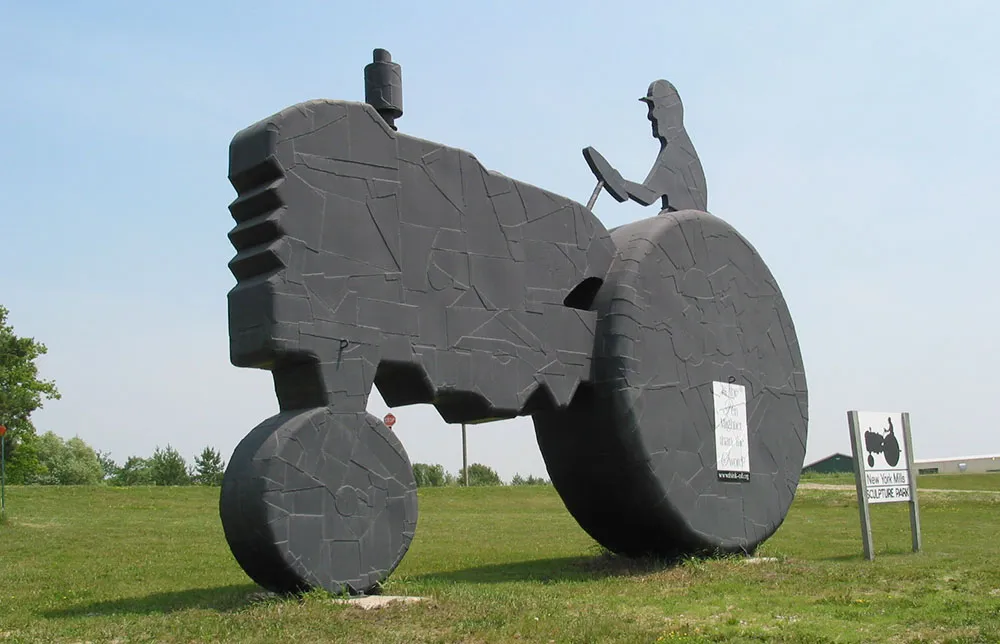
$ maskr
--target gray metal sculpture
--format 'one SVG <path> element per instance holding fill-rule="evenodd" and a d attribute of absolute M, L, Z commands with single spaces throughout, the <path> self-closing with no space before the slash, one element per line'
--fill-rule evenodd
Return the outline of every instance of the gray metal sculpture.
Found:
<path fill-rule="evenodd" d="M 278 593 L 317 587 L 363 594 L 385 580 L 406 553 L 417 524 L 416 486 L 408 458 L 396 436 L 365 408 L 374 385 L 390 407 L 429 402 L 448 423 L 531 415 L 542 454 L 555 487 L 578 523 L 602 545 L 625 555 L 752 551 L 779 527 L 794 496 L 805 452 L 807 394 L 801 357 L 788 309 L 773 277 L 751 245 L 729 225 L 706 212 L 707 193 L 700 163 L 683 126 L 680 100 L 672 84 L 656 80 L 645 99 L 661 152 L 643 184 L 626 181 L 591 147 L 583 152 L 599 184 L 588 206 L 488 170 L 464 151 L 396 132 L 402 112 L 400 69 L 382 49 L 365 69 L 366 103 L 320 100 L 297 104 L 236 134 L 230 146 L 230 180 L 239 195 L 229 208 L 237 224 L 228 237 L 238 252 L 229 265 L 238 282 L 228 295 L 232 364 L 272 371 L 280 412 L 254 429 L 235 449 L 225 475 L 219 506 L 225 536 L 237 561 L 254 581 Z M 659 215 L 608 231 L 590 210 L 602 186 L 619 201 L 664 202 Z M 738 472 L 719 467 L 719 436 L 735 427 L 743 433 Z M 745 420 L 722 419 L 712 397 L 745 393 Z"/>

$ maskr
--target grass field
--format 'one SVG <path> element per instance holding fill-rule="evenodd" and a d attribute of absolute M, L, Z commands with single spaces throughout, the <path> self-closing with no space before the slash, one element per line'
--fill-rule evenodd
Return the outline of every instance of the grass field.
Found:
<path fill-rule="evenodd" d="M 872 509 L 877 556 L 874 562 L 863 561 L 854 491 L 801 489 L 785 524 L 758 554 L 778 560 L 753 564 L 738 558 L 668 564 L 632 563 L 604 555 L 570 517 L 552 487 L 421 489 L 419 527 L 410 552 L 387 585 L 386 593 L 426 596 L 425 602 L 370 611 L 335 604 L 319 592 L 298 600 L 262 596 L 229 555 L 217 515 L 218 488 L 8 488 L 8 520 L 0 528 L 0 642 L 267 642 L 620 642 L 1000 642 L 1000 494 L 987 492 L 920 494 L 925 552 L 911 555 L 906 507 L 895 503 Z M 982 487 L 1000 491 L 1000 475 L 979 480 Z"/>

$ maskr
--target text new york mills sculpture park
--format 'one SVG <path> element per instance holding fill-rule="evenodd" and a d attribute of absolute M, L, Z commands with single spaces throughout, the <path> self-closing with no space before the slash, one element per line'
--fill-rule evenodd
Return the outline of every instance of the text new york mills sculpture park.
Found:
<path fill-rule="evenodd" d="M 592 147 L 583 154 L 599 184 L 588 206 L 489 170 L 468 152 L 396 131 L 402 112 L 400 69 L 385 50 L 377 50 L 365 71 L 366 103 L 320 99 L 294 105 L 239 132 L 231 142 L 229 178 L 238 195 L 229 209 L 237 224 L 228 235 L 237 252 L 229 265 L 238 282 L 228 295 L 232 364 L 271 371 L 281 412 L 256 426 L 235 449 L 225 474 L 219 507 L 225 536 L 237 561 L 254 581 L 277 593 L 320 587 L 333 592 L 370 592 L 389 576 L 406 553 L 417 528 L 417 489 L 409 460 L 397 436 L 365 408 L 374 385 L 390 407 L 429 402 L 449 424 L 530 415 L 550 478 L 571 514 L 597 542 L 624 556 L 751 552 L 780 527 L 795 494 L 807 444 L 807 391 L 800 350 L 786 303 L 772 274 L 754 248 L 725 221 L 708 213 L 705 175 L 683 124 L 682 104 L 674 85 L 658 79 L 643 97 L 660 151 L 642 184 L 626 180 Z M 658 214 L 608 231 L 590 210 L 602 188 L 618 200 L 662 205 Z"/>

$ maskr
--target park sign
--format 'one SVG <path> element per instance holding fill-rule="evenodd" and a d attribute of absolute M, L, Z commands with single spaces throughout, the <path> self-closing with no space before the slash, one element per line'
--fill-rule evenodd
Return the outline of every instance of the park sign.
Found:
<path fill-rule="evenodd" d="M 909 502 L 913 551 L 920 551 L 919 512 L 913 463 L 909 416 L 907 412 L 899 413 L 848 411 L 848 421 L 851 437 L 856 486 L 865 555 L 868 560 L 875 558 L 870 523 L 869 505 L 874 504 L 902 502 Z"/>
<path fill-rule="evenodd" d="M 866 500 L 870 503 L 907 502 L 911 500 L 909 459 L 905 441 L 899 439 L 903 435 L 902 422 L 902 414 L 858 412 L 859 424 L 857 430 L 861 435 L 861 442 L 866 454 L 861 463 L 866 490 Z"/>

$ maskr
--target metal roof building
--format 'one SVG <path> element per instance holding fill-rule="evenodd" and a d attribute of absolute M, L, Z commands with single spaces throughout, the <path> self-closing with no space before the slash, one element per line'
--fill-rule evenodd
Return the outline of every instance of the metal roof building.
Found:
<path fill-rule="evenodd" d="M 802 473 L 853 473 L 853 458 L 849 455 L 840 453 L 836 453 L 807 465 L 803 467 Z"/>
<path fill-rule="evenodd" d="M 1000 454 L 975 456 L 939 458 L 935 459 L 914 459 L 914 466 L 920 474 L 948 474 L 1000 472 Z"/>

